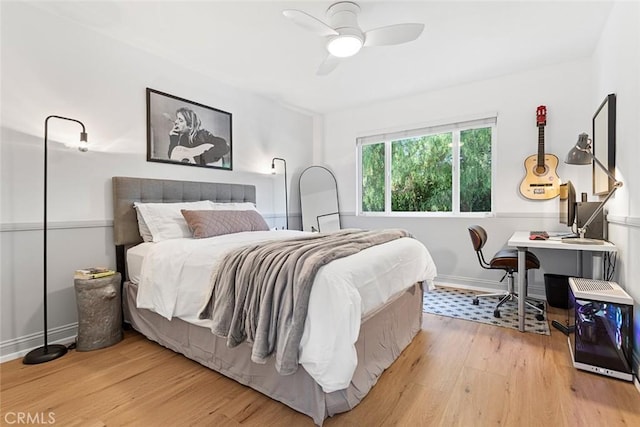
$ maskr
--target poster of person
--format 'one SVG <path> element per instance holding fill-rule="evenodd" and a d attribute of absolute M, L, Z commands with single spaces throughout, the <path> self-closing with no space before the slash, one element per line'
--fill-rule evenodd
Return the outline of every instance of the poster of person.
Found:
<path fill-rule="evenodd" d="M 179 164 L 228 170 L 232 170 L 232 117 L 230 113 L 158 91 L 146 88 L 147 112 L 147 161 Z"/>

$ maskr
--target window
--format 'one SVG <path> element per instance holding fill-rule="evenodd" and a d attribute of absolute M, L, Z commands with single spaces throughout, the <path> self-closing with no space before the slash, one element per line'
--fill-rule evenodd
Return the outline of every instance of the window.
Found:
<path fill-rule="evenodd" d="M 492 213 L 493 158 L 496 130 L 496 116 L 485 119 L 357 138 L 358 162 L 358 214 L 422 213 Z"/>

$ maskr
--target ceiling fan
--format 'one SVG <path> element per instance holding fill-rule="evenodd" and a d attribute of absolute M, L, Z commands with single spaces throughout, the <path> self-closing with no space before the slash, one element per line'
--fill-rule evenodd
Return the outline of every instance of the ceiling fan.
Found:
<path fill-rule="evenodd" d="M 360 51 L 362 47 L 393 45 L 401 44 L 418 39 L 424 28 L 424 24 L 418 23 L 402 23 L 382 27 L 363 32 L 358 25 L 357 18 L 360 8 L 357 3 L 349 1 L 341 1 L 331 5 L 327 10 L 328 24 L 300 10 L 288 9 L 283 11 L 284 16 L 290 19 L 297 24 L 327 39 L 327 45 L 328 55 L 317 70 L 317 75 L 327 75 L 336 68 L 340 60 L 354 55 Z"/>

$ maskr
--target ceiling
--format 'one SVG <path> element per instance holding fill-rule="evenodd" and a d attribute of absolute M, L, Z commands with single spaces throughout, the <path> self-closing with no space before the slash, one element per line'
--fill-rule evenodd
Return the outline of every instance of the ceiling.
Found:
<path fill-rule="evenodd" d="M 316 76 L 316 70 L 326 56 L 325 41 L 284 17 L 282 9 L 300 9 L 328 23 L 325 13 L 332 1 L 135 1 L 41 2 L 38 6 L 103 34 L 159 56 L 224 83 L 260 94 L 288 106 L 310 113 L 325 113 L 407 95 L 499 76 L 591 56 L 612 6 L 612 2 L 580 1 L 359 1 L 361 8 L 358 20 L 362 30 L 403 22 L 425 23 L 425 29 L 420 38 L 404 45 L 366 48 L 354 57 L 345 59 L 329 76 Z"/>

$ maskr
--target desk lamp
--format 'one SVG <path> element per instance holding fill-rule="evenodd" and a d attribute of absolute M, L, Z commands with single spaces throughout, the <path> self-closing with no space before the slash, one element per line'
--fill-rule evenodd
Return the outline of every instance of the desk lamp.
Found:
<path fill-rule="evenodd" d="M 60 344 L 48 344 L 47 299 L 47 169 L 48 123 L 50 119 L 56 119 L 69 121 L 78 123 L 81 127 L 79 151 L 84 152 L 88 151 L 87 142 L 87 134 L 83 123 L 75 119 L 55 115 L 51 115 L 45 119 L 44 140 L 44 194 L 43 245 L 44 249 L 43 256 L 43 308 L 44 326 L 43 330 L 44 340 L 44 345 L 33 350 L 26 354 L 23 360 L 23 364 L 38 364 L 48 362 L 63 356 L 67 351 L 67 347 Z"/>
<path fill-rule="evenodd" d="M 614 175 L 600 162 L 592 152 L 591 141 L 586 133 L 581 133 L 576 144 L 569 152 L 564 163 L 576 165 L 591 165 L 592 161 L 602 169 L 613 182 L 613 186 L 609 192 L 592 214 L 578 231 L 579 238 L 568 238 L 561 240 L 564 242 L 578 244 L 604 244 L 601 240 L 585 238 L 585 234 L 588 227 L 602 210 L 609 199 L 610 199 L 617 189 L 622 187 L 623 183 L 616 180 Z"/>

